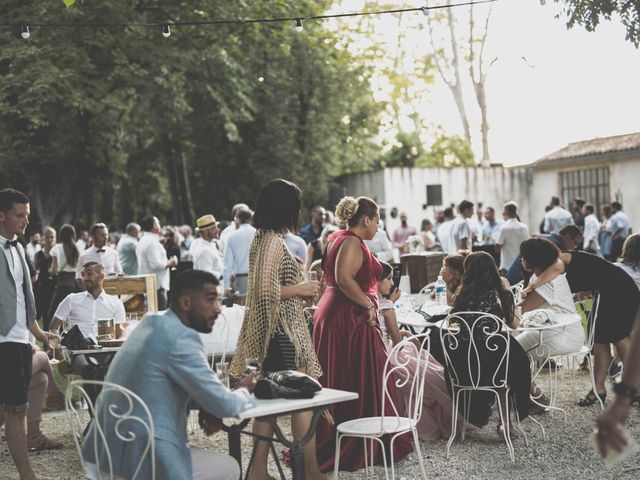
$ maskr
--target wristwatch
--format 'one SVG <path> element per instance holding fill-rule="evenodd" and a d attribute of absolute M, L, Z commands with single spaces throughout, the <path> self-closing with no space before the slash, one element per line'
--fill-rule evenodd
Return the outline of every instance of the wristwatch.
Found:
<path fill-rule="evenodd" d="M 613 390 L 617 395 L 633 399 L 638 396 L 638 390 L 635 388 L 621 382 L 613 384 Z"/>

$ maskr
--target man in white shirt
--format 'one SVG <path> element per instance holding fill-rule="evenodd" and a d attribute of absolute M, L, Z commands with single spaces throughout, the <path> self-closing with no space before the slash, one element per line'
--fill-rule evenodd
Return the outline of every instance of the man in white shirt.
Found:
<path fill-rule="evenodd" d="M 60 304 L 55 313 L 50 326 L 50 331 L 56 332 L 64 322 L 66 331 L 77 325 L 84 337 L 96 339 L 98 332 L 98 319 L 114 319 L 114 325 L 123 321 L 125 317 L 125 310 L 121 301 L 115 296 L 106 294 L 103 289 L 103 283 L 105 275 L 102 265 L 96 262 L 90 262 L 85 264 L 81 271 L 81 281 L 84 292 L 69 294 Z M 73 369 L 84 379 L 91 380 L 103 380 L 105 372 L 101 360 L 101 356 L 97 351 L 96 355 L 77 355 L 73 357 L 72 362 Z M 98 391 L 92 390 L 91 394 L 97 396 Z"/>
<path fill-rule="evenodd" d="M 9 451 L 21 479 L 35 479 L 36 476 L 29 462 L 27 446 L 27 436 L 25 428 L 25 418 L 28 407 L 28 393 L 32 367 L 32 349 L 29 336 L 30 332 L 48 348 L 50 339 L 57 336 L 41 330 L 36 321 L 36 308 L 30 276 L 23 247 L 17 240 L 17 236 L 23 235 L 29 222 L 30 207 L 28 198 L 21 192 L 13 189 L 1 189 L 0 194 L 0 273 L 0 424 L 4 424 Z"/>
<path fill-rule="evenodd" d="M 140 225 L 134 222 L 130 222 L 126 227 L 126 232 L 119 240 L 116 250 L 118 254 L 119 260 L 122 270 L 125 275 L 138 275 L 138 265 L 137 261 L 136 250 L 140 233 Z"/>
<path fill-rule="evenodd" d="M 166 250 L 160 242 L 161 225 L 157 217 L 149 215 L 143 218 L 140 225 L 144 233 L 138 243 L 136 250 L 136 254 L 138 261 L 138 273 L 142 275 L 147 274 L 156 274 L 157 288 L 158 310 L 164 310 L 167 306 L 168 292 L 170 288 L 170 274 L 169 269 L 177 266 L 178 260 L 175 256 L 168 260 L 166 256 Z"/>
<path fill-rule="evenodd" d="M 442 249 L 445 254 L 454 253 L 456 251 L 449 251 L 451 240 L 451 230 L 453 223 L 454 216 L 453 209 L 454 208 L 448 207 L 444 209 L 444 221 L 440 223 L 437 233 L 438 241 Z"/>
<path fill-rule="evenodd" d="M 224 262 L 224 281 L 225 297 L 236 291 L 242 295 L 246 295 L 249 266 L 249 252 L 256 230 L 251 224 L 251 220 L 253 216 L 253 212 L 247 209 L 241 209 L 236 213 L 235 221 L 238 229 L 229 236 L 225 249 Z"/>
<path fill-rule="evenodd" d="M 82 287 L 81 271 L 84 265 L 91 262 L 95 262 L 101 264 L 104 270 L 105 275 L 121 275 L 122 271 L 119 260 L 118 252 L 111 247 L 107 246 L 107 241 L 109 237 L 108 227 L 103 223 L 95 223 L 90 230 L 90 237 L 92 241 L 92 246 L 81 252 L 77 264 L 76 281 L 79 287 Z"/>
<path fill-rule="evenodd" d="M 283 241 L 291 253 L 299 260 L 303 266 L 306 262 L 307 254 L 307 244 L 303 238 L 291 232 L 287 232 L 283 237 Z"/>
<path fill-rule="evenodd" d="M 34 232 L 30 237 L 29 242 L 26 246 L 25 250 L 28 257 L 33 264 L 36 253 L 40 251 L 42 247 L 40 243 L 41 236 L 39 232 Z"/>
<path fill-rule="evenodd" d="M 529 238 L 529 229 L 525 224 L 518 221 L 518 207 L 516 203 L 512 201 L 504 204 L 503 216 L 505 221 L 500 228 L 498 236 L 495 245 L 496 253 L 500 255 L 500 262 L 499 269 L 502 274 L 506 273 L 514 262 L 519 256 L 521 243 Z"/>
<path fill-rule="evenodd" d="M 551 210 L 545 213 L 543 227 L 544 233 L 557 233 L 565 226 L 573 223 L 573 216 L 569 211 L 560 206 L 560 202 L 559 198 L 554 196 L 551 200 Z"/>
<path fill-rule="evenodd" d="M 600 249 L 598 238 L 600 227 L 600 223 L 594 213 L 595 209 L 593 205 L 589 203 L 587 203 L 583 206 L 582 213 L 584 223 L 583 242 L 583 249 L 587 252 L 602 256 Z"/>
<path fill-rule="evenodd" d="M 383 225 L 382 220 L 380 220 L 378 224 L 378 229 L 372 240 L 365 240 L 365 242 L 372 254 L 373 254 L 380 260 L 387 262 L 393 262 L 393 246 Z"/>
<path fill-rule="evenodd" d="M 615 201 L 610 203 L 613 214 L 610 220 L 610 224 L 612 231 L 612 237 L 611 255 L 613 258 L 617 258 L 621 255 L 624 242 L 629 235 L 630 229 L 630 222 L 628 217 L 622 210 L 622 206 L 620 202 Z"/>
<path fill-rule="evenodd" d="M 495 209 L 490 206 L 485 209 L 484 218 L 485 216 L 485 221 L 482 234 L 483 239 L 483 243 L 487 245 L 494 245 L 498 237 L 500 229 L 503 223 L 503 219 L 496 218 L 495 213 Z"/>
<path fill-rule="evenodd" d="M 448 253 L 454 253 L 459 250 L 471 249 L 472 243 L 472 232 L 468 220 L 473 214 L 473 210 L 474 204 L 467 200 L 463 200 L 458 207 L 459 216 L 453 220 L 449 242 Z"/>
<path fill-rule="evenodd" d="M 231 217 L 233 220 L 220 234 L 219 238 L 220 248 L 219 250 L 221 255 L 223 255 L 226 247 L 226 243 L 229 237 L 232 233 L 236 231 L 237 227 L 235 220 L 238 211 L 241 209 L 251 210 L 245 203 L 239 203 L 232 206 Z"/>
<path fill-rule="evenodd" d="M 82 252 L 89 246 L 89 233 L 85 230 L 80 230 L 79 233 L 77 241 L 76 240 L 76 245 L 79 251 Z"/>
<path fill-rule="evenodd" d="M 212 214 L 207 214 L 197 219 L 196 223 L 197 227 L 198 237 L 191 245 L 190 252 L 193 257 L 193 269 L 206 271 L 213 274 L 217 279 L 221 279 L 224 268 L 222 258 L 214 242 L 214 240 L 219 232 L 218 223 Z"/>

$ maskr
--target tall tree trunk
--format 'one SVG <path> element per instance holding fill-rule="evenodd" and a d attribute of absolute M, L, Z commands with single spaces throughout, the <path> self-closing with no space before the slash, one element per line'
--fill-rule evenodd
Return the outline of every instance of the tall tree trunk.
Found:
<path fill-rule="evenodd" d="M 195 214 L 193 206 L 192 197 L 187 165 L 188 161 L 185 154 L 181 151 L 179 156 L 177 157 L 179 162 L 178 175 L 178 181 L 182 194 L 182 222 L 192 226 L 195 222 Z"/>
<path fill-rule="evenodd" d="M 180 205 L 182 201 L 180 188 L 178 181 L 178 172 L 177 163 L 175 159 L 175 153 L 173 147 L 173 136 L 170 134 L 165 134 L 162 136 L 163 140 L 163 149 L 167 171 L 169 184 L 171 194 L 172 224 L 182 224 L 182 218 Z"/>

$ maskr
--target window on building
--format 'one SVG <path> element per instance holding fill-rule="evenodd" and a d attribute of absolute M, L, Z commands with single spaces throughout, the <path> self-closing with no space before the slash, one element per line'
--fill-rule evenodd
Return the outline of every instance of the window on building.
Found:
<path fill-rule="evenodd" d="M 591 203 L 596 207 L 596 215 L 599 216 L 599 212 L 602 205 L 610 202 L 609 167 L 595 168 L 570 171 L 560 173 L 561 189 L 561 199 L 564 205 L 569 208 L 573 199 L 577 197 L 583 198 L 586 202 Z"/>

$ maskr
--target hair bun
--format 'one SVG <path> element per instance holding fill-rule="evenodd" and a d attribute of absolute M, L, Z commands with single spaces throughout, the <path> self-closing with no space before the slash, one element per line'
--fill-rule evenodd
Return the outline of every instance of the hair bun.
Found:
<path fill-rule="evenodd" d="M 340 201 L 336 207 L 335 216 L 342 222 L 348 222 L 356 213 L 359 205 L 356 199 L 350 196 L 344 196 Z"/>

